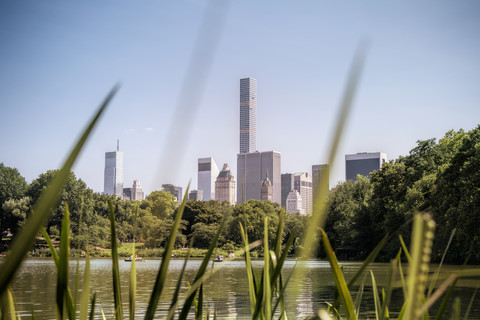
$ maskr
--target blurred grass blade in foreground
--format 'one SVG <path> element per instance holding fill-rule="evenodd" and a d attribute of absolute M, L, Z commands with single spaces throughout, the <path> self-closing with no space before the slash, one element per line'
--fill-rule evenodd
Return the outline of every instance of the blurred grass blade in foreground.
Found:
<path fill-rule="evenodd" d="M 99 119 L 114 96 L 118 89 L 118 85 L 111 90 L 82 134 L 75 145 L 64 164 L 52 181 L 41 195 L 39 199 L 33 207 L 34 214 L 31 214 L 21 231 L 17 234 L 13 243 L 7 259 L 0 267 L 0 296 L 4 292 L 12 279 L 16 271 L 19 267 L 26 253 L 32 246 L 36 236 L 40 229 L 47 221 L 52 209 L 58 202 L 62 191 L 67 181 L 68 176 L 74 163 Z"/>

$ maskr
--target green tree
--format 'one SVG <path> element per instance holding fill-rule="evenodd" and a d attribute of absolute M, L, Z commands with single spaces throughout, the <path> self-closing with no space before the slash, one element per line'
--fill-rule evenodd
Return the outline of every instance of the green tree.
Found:
<path fill-rule="evenodd" d="M 357 214 L 363 209 L 367 207 L 372 195 L 372 190 L 370 180 L 363 176 L 358 176 L 357 181 L 347 181 L 336 186 L 330 193 L 328 199 L 328 214 L 325 226 L 325 230 L 329 237 L 331 243 L 334 248 L 339 247 L 346 247 L 353 246 L 356 238 L 358 237 L 358 231 L 355 224 Z"/>
<path fill-rule="evenodd" d="M 199 248 L 208 248 L 211 240 L 215 234 L 225 214 L 230 215 L 233 209 L 229 202 L 221 202 L 214 200 L 210 200 L 208 201 L 187 201 L 185 209 L 182 217 L 186 223 L 186 227 L 184 233 L 187 237 L 193 241 L 192 246 Z M 223 245 L 225 241 L 226 230 L 221 235 L 219 241 L 219 246 Z"/>
<path fill-rule="evenodd" d="M 9 200 L 19 200 L 24 197 L 27 189 L 27 184 L 24 178 L 20 174 L 16 168 L 11 168 L 6 166 L 2 163 L 0 163 L 0 241 L 8 229 L 16 229 L 18 224 L 18 218 L 12 215 L 12 211 L 8 212 L 4 211 L 3 206 L 4 203 Z"/>
<path fill-rule="evenodd" d="M 62 192 L 59 203 L 52 211 L 47 227 L 47 232 L 50 232 L 50 228 L 54 227 L 61 231 L 61 226 L 63 215 L 65 211 L 65 203 L 67 203 L 69 207 L 72 233 L 78 235 L 80 227 L 80 219 L 84 223 L 88 225 L 92 223 L 94 202 L 93 199 L 93 191 L 86 186 L 85 182 L 80 179 L 77 179 L 74 173 L 70 172 L 66 185 Z M 27 191 L 27 195 L 32 198 L 34 204 L 58 172 L 58 170 L 51 170 L 42 174 L 30 184 Z"/>
<path fill-rule="evenodd" d="M 7 220 L 6 226 L 9 228 L 11 233 L 14 234 L 22 227 L 31 208 L 31 199 L 28 197 L 24 197 L 20 199 L 10 199 L 4 202 L 1 208 Z"/>
<path fill-rule="evenodd" d="M 268 216 L 268 236 L 271 246 L 276 239 L 276 230 L 278 225 L 280 213 L 282 212 L 286 215 L 288 214 L 279 204 L 268 201 L 253 200 L 249 200 L 246 202 L 235 206 L 233 210 L 233 215 L 228 228 L 228 239 L 238 244 L 242 244 L 239 223 L 242 223 L 248 235 L 248 240 L 251 242 L 263 239 L 264 223 L 264 218 Z"/>
<path fill-rule="evenodd" d="M 480 125 L 476 128 L 465 134 L 461 131 L 461 138 L 453 136 L 454 141 L 449 145 L 458 146 L 458 150 L 452 158 L 450 162 L 438 176 L 436 189 L 434 193 L 435 202 L 433 206 L 434 218 L 437 222 L 437 241 L 435 247 L 435 252 L 438 256 L 444 250 L 451 231 L 456 228 L 456 236 L 448 255 L 448 261 L 462 263 L 468 254 L 472 256 L 470 262 L 480 263 L 480 232 L 478 227 L 480 223 Z"/>
<path fill-rule="evenodd" d="M 177 205 L 176 198 L 171 194 L 167 192 L 163 191 L 154 191 L 148 195 L 145 200 L 142 201 L 140 205 L 141 208 L 149 211 L 153 215 L 161 219 L 165 219 L 166 218 L 171 217 L 174 212 Z"/>

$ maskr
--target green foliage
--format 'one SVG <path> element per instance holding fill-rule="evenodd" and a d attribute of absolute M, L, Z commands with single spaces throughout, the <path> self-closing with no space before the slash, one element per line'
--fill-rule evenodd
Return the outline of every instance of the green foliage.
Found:
<path fill-rule="evenodd" d="M 280 216 L 282 212 L 285 213 L 285 211 L 279 204 L 266 201 L 250 200 L 246 202 L 235 206 L 229 229 L 229 239 L 233 240 L 236 243 L 241 243 L 242 236 L 240 231 L 238 229 L 238 225 L 242 224 L 244 227 L 249 239 L 252 241 L 260 240 L 264 238 L 264 230 L 267 230 L 268 234 L 268 238 L 271 246 L 275 238 Z M 264 219 L 268 217 L 268 226 L 264 229 Z"/>
<path fill-rule="evenodd" d="M 171 194 L 167 192 L 163 191 L 154 191 L 149 194 L 146 198 L 141 204 L 141 208 L 150 212 L 154 216 L 160 219 L 170 218 L 174 212 L 177 202 L 175 197 Z"/>
<path fill-rule="evenodd" d="M 16 168 L 11 168 L 6 166 L 2 163 L 0 163 L 0 243 L 2 238 L 6 233 L 7 229 L 10 229 L 13 234 L 16 231 L 20 222 L 24 219 L 23 211 L 22 209 L 15 211 L 16 204 L 23 198 L 27 189 L 27 184 L 24 178 L 20 174 Z"/>

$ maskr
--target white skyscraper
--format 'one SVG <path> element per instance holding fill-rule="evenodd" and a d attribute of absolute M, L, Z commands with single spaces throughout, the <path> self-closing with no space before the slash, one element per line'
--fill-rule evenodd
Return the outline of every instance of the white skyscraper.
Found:
<path fill-rule="evenodd" d="M 116 195 L 119 197 L 123 197 L 123 152 L 119 152 L 119 147 L 117 141 L 117 151 L 111 152 L 106 152 L 105 155 L 104 185 L 104 194 Z"/>
<path fill-rule="evenodd" d="M 207 158 L 198 158 L 198 183 L 197 190 L 203 190 L 203 200 L 206 201 L 215 199 L 215 181 L 219 173 L 219 170 L 212 156 Z"/>
<path fill-rule="evenodd" d="M 240 154 L 252 152 L 256 151 L 256 117 L 257 95 L 257 83 L 255 78 L 245 78 L 240 80 L 240 150 Z"/>

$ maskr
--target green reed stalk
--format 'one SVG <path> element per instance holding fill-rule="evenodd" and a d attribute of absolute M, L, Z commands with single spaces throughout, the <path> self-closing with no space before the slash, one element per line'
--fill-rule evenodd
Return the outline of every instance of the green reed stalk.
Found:
<path fill-rule="evenodd" d="M 324 246 L 332 271 L 335 283 L 337 289 L 345 311 L 347 319 L 352 320 L 357 319 L 357 315 L 355 311 L 355 306 L 352 299 L 350 292 L 344 278 L 343 273 L 339 266 L 338 261 L 327 236 L 323 229 L 321 229 L 322 242 Z"/>
<path fill-rule="evenodd" d="M 134 218 L 133 228 L 132 251 L 132 256 L 130 276 L 129 299 L 129 308 L 130 320 L 134 320 L 135 316 L 135 311 L 136 289 L 136 263 L 135 259 L 136 255 L 135 250 L 135 239 L 136 221 L 138 213 L 138 204 L 136 207 Z"/>
<path fill-rule="evenodd" d="M 25 255 L 34 243 L 35 238 L 41 227 L 45 225 L 51 213 L 51 209 L 58 203 L 62 191 L 66 184 L 70 170 L 96 124 L 117 91 L 119 86 L 115 86 L 110 92 L 99 108 L 97 112 L 74 146 L 67 159 L 62 167 L 49 185 L 41 195 L 39 199 L 35 204 L 32 211 L 36 214 L 31 214 L 27 220 L 24 226 L 17 235 L 6 260 L 0 267 L 0 296 L 5 291 L 13 278 L 15 273 L 18 269 Z"/>
<path fill-rule="evenodd" d="M 151 295 L 145 316 L 145 320 L 152 320 L 154 317 L 156 309 L 158 305 L 159 300 L 165 284 L 169 263 L 171 258 L 171 254 L 176 238 L 177 233 L 180 225 L 181 220 L 186 203 L 188 192 L 190 186 L 190 182 L 186 189 L 185 195 L 182 202 L 179 207 L 167 241 L 158 273 L 155 282 Z"/>
<path fill-rule="evenodd" d="M 119 257 L 118 256 L 117 241 L 115 223 L 115 215 L 112 201 L 110 200 L 109 204 L 110 210 L 111 237 L 111 248 L 112 266 L 113 286 L 113 290 L 115 310 L 115 318 L 118 320 L 123 320 L 123 309 L 121 292 L 121 288 L 119 268 L 118 261 Z"/>
<path fill-rule="evenodd" d="M 80 309 L 79 320 L 87 320 L 88 314 L 88 310 L 90 291 L 90 258 L 87 252 L 85 263 L 84 276 L 83 278 L 82 289 L 80 300 Z M 92 307 L 92 314 L 93 312 L 93 305 Z"/>

